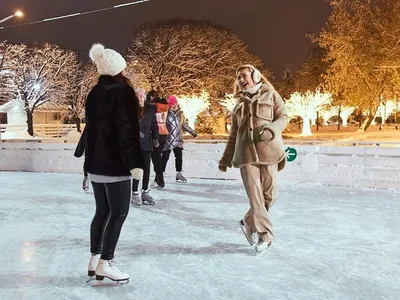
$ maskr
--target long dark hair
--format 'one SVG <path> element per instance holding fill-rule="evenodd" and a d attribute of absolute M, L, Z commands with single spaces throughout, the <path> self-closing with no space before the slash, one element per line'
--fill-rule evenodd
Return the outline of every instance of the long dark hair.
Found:
<path fill-rule="evenodd" d="M 111 77 L 113 78 L 113 79 L 116 83 L 123 84 L 130 86 L 133 90 L 134 92 L 134 87 L 132 83 L 129 78 L 125 76 L 121 73 Z M 134 94 L 134 100 L 136 104 L 137 110 L 137 115 L 139 119 L 141 119 L 143 115 L 143 109 L 140 105 L 135 93 Z"/>

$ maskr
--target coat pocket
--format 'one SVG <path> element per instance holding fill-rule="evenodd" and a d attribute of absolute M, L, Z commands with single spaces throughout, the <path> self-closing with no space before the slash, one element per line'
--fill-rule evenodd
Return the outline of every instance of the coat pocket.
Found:
<path fill-rule="evenodd" d="M 256 107 L 256 115 L 259 119 L 266 120 L 271 122 L 273 119 L 273 108 L 274 108 L 273 104 L 270 99 L 261 99 L 257 102 Z"/>

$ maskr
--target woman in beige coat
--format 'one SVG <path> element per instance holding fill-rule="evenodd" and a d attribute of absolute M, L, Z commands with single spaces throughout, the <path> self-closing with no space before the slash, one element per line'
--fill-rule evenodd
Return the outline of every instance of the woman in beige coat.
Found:
<path fill-rule="evenodd" d="M 269 210 L 275 201 L 277 196 L 278 183 L 277 172 L 284 168 L 286 161 L 282 137 L 282 132 L 287 125 L 288 118 L 284 101 L 264 76 L 252 65 L 242 65 L 237 72 L 235 97 L 237 101 L 232 113 L 232 123 L 230 135 L 223 155 L 219 163 L 219 169 L 224 172 L 230 167 L 240 168 L 241 176 L 249 199 L 250 209 L 239 223 L 251 247 L 256 242 L 255 251 L 260 253 L 268 249 L 272 245 L 273 233 Z M 257 241 L 253 240 L 257 234 Z"/>

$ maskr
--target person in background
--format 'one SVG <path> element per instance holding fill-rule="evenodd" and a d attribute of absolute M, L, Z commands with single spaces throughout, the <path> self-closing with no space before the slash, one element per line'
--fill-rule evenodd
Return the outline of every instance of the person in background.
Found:
<path fill-rule="evenodd" d="M 183 157 L 183 142 L 182 131 L 186 131 L 194 137 L 198 134 L 183 121 L 182 112 L 179 107 L 176 96 L 170 96 L 168 99 L 169 107 L 166 122 L 168 132 L 168 136 L 162 154 L 162 169 L 164 173 L 170 156 L 171 150 L 174 152 L 175 160 L 176 177 L 176 181 L 186 183 L 187 179 L 182 175 Z"/>
<path fill-rule="evenodd" d="M 146 96 L 144 88 L 137 88 L 135 91 L 137 97 L 140 105 L 143 109 L 143 115 L 139 121 L 140 127 L 140 143 L 144 165 L 144 173 L 142 183 L 142 187 L 141 198 L 139 195 L 139 180 L 133 180 L 131 205 L 132 204 L 137 207 L 140 207 L 142 203 L 153 205 L 155 204 L 154 199 L 149 195 L 150 189 L 149 190 L 150 169 L 151 157 L 153 149 L 159 147 L 159 134 L 154 105 L 146 101 Z"/>
<path fill-rule="evenodd" d="M 164 177 L 162 166 L 162 151 L 164 148 L 168 135 L 168 131 L 166 125 L 166 119 L 168 111 L 168 102 L 165 98 L 160 98 L 155 90 L 151 90 L 147 95 L 147 101 L 155 106 L 156 112 L 156 118 L 159 130 L 159 147 L 155 148 L 152 153 L 152 160 L 154 168 L 154 172 L 156 173 L 155 179 L 152 187 L 157 188 L 159 187 L 162 188 L 165 186 Z"/>

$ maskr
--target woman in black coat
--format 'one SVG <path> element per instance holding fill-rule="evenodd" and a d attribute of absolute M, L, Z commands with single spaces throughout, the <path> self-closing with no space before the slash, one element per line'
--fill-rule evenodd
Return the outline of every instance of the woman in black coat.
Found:
<path fill-rule="evenodd" d="M 137 88 L 135 91 L 137 97 L 139 101 L 139 105 L 143 108 L 144 112 L 139 122 L 140 126 L 140 144 L 142 152 L 142 156 L 144 165 L 144 173 L 143 177 L 141 198 L 140 199 L 138 190 L 139 184 L 139 180 L 133 179 L 131 203 L 137 207 L 140 207 L 142 203 L 153 205 L 155 204 L 154 200 L 149 194 L 150 188 L 149 190 L 150 169 L 151 157 L 153 149 L 159 147 L 159 132 L 156 117 L 156 110 L 155 106 L 146 100 L 145 90 L 141 88 Z"/>
<path fill-rule="evenodd" d="M 86 100 L 85 113 L 86 124 L 85 133 L 86 138 L 85 159 L 85 169 L 92 184 L 96 205 L 96 212 L 91 224 L 90 237 L 91 257 L 88 269 L 89 276 L 96 276 L 96 280 L 102 280 L 106 277 L 115 281 L 125 281 L 129 279 L 129 274 L 123 272 L 118 269 L 113 261 L 115 248 L 124 222 L 129 212 L 131 193 L 131 178 L 141 179 L 143 174 L 143 166 L 139 138 L 138 102 L 131 84 L 125 75 L 126 62 L 120 54 L 99 44 L 94 44 L 90 51 L 90 57 L 95 63 L 100 75 L 98 83 L 90 92 Z"/>

